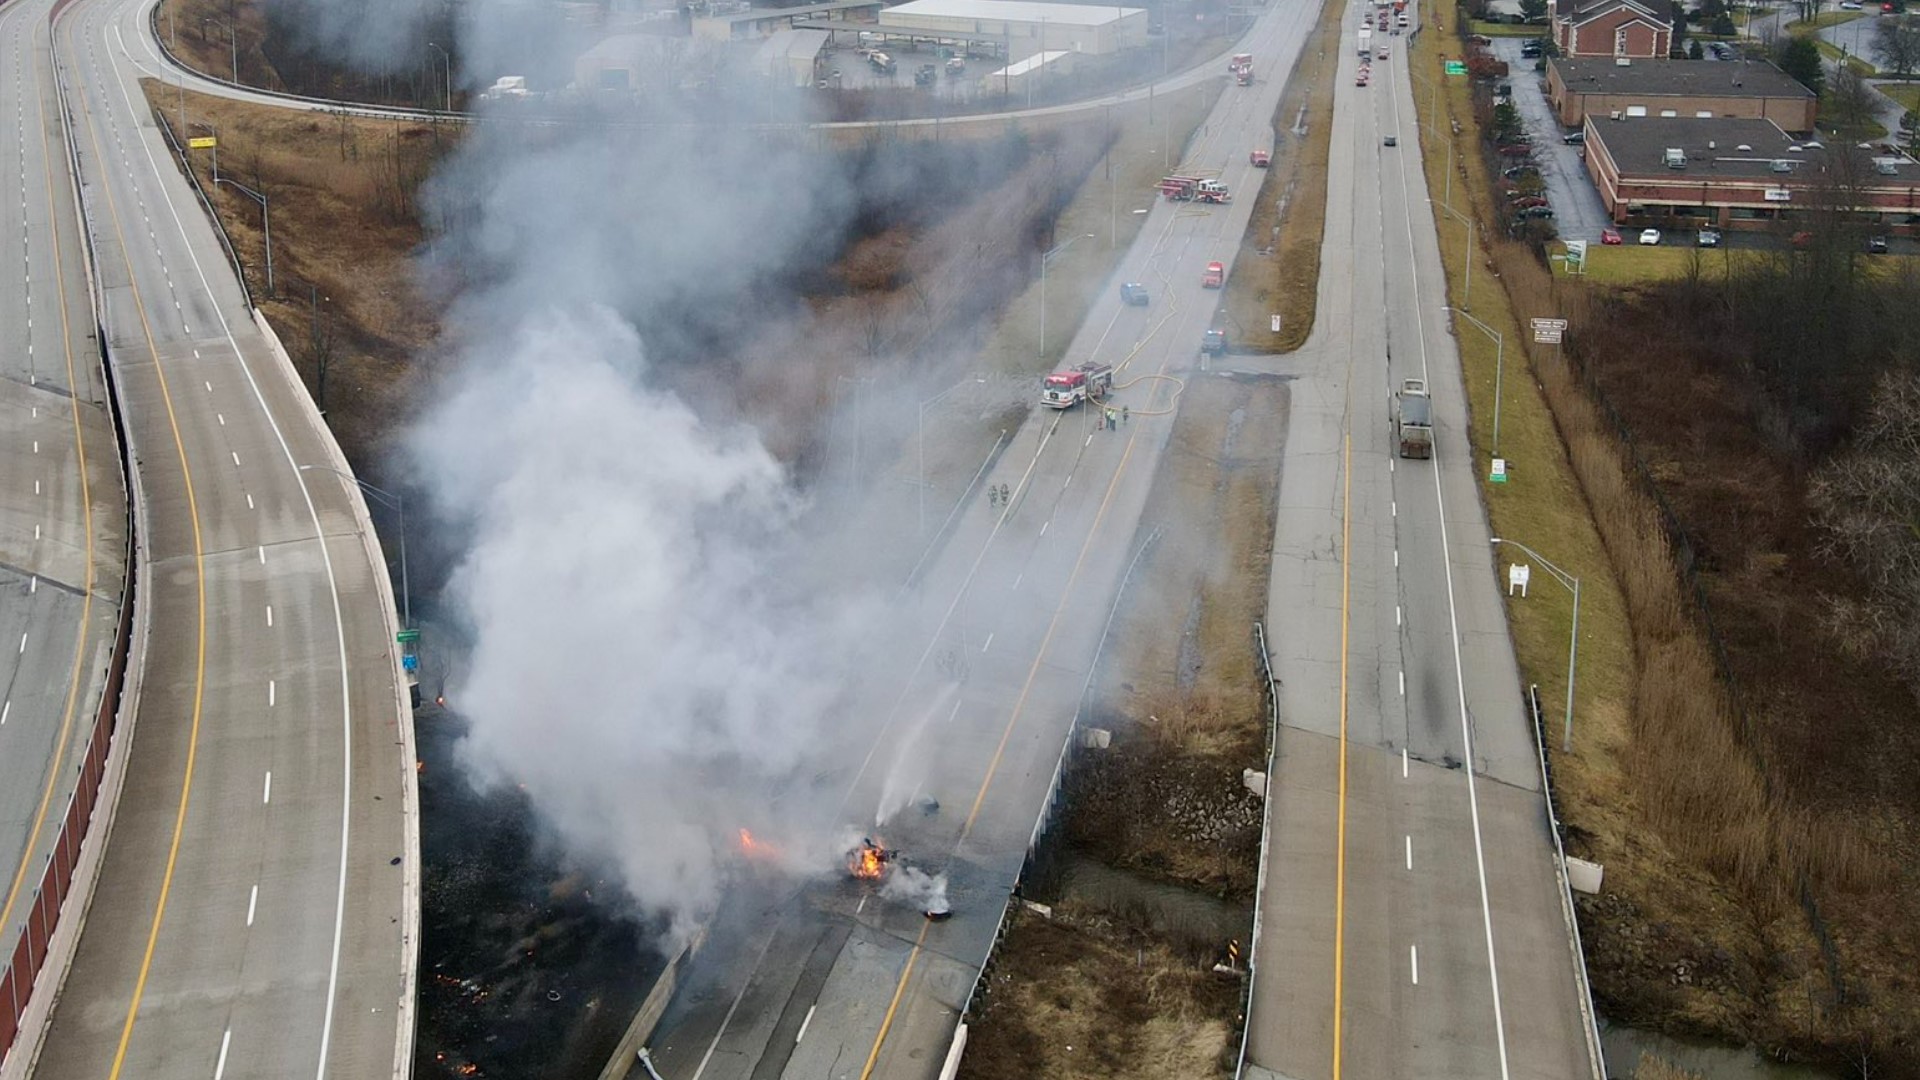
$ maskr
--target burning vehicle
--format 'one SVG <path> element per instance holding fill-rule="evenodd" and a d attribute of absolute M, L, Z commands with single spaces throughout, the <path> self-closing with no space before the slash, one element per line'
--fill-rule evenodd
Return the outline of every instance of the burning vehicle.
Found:
<path fill-rule="evenodd" d="M 857 846 L 846 852 L 847 872 L 852 879 L 875 882 L 884 898 L 914 905 L 930 921 L 943 921 L 951 917 L 952 910 L 946 894 L 947 884 L 945 875 L 931 875 L 916 867 L 906 864 L 897 849 L 891 849 L 869 837 L 863 837 Z"/>
<path fill-rule="evenodd" d="M 889 865 L 897 856 L 897 852 L 874 842 L 870 837 L 863 837 L 859 845 L 847 853 L 848 874 L 857 879 L 880 881 L 885 877 Z"/>

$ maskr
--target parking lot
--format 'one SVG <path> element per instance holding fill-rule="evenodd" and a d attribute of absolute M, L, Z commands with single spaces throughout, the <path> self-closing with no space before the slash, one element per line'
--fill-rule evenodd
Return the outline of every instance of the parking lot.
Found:
<path fill-rule="evenodd" d="M 1554 217 L 1553 222 L 1562 239 L 1601 241 L 1601 230 L 1610 223 L 1604 205 L 1586 173 L 1580 147 L 1562 142 L 1566 131 L 1558 123 L 1545 96 L 1544 74 L 1534 70 L 1536 60 L 1520 56 L 1525 40 L 1515 38 L 1498 38 L 1488 47 L 1493 55 L 1509 64 L 1512 100 L 1528 134 L 1532 136 L 1532 162 L 1539 170 Z"/>

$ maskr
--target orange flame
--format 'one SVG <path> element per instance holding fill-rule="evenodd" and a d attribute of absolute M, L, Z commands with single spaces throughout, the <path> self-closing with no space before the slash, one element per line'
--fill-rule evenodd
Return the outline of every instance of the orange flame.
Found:
<path fill-rule="evenodd" d="M 849 871 L 857 878 L 876 880 L 882 876 L 884 865 L 883 850 L 870 844 L 863 843 L 860 847 L 849 855 Z"/>

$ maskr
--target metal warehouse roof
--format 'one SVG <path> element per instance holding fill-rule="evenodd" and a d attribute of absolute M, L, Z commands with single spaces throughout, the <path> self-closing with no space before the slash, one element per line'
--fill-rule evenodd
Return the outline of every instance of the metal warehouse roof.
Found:
<path fill-rule="evenodd" d="M 1058 61 L 1061 57 L 1072 55 L 1066 50 L 1054 50 L 1037 53 L 993 73 L 988 78 L 1013 77 L 1021 76 Z"/>
<path fill-rule="evenodd" d="M 776 32 L 768 37 L 756 53 L 756 62 L 767 63 L 778 58 L 808 60 L 816 58 L 826 46 L 830 35 L 828 31 L 811 29 L 784 29 Z"/>
<path fill-rule="evenodd" d="M 1137 8 L 1039 2 L 1035 0 L 910 0 L 906 3 L 881 10 L 881 23 L 888 24 L 891 16 L 948 18 L 1026 23 L 1046 22 L 1064 26 L 1103 26 L 1129 16 L 1145 13 L 1145 9 Z"/>

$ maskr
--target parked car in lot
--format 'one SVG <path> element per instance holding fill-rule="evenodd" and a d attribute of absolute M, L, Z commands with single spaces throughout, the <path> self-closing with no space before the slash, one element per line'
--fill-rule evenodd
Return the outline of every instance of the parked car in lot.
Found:
<path fill-rule="evenodd" d="M 1530 174 L 1538 175 L 1538 169 L 1532 165 L 1519 165 L 1507 168 L 1502 171 L 1502 177 L 1511 180 L 1518 180 Z"/>
<path fill-rule="evenodd" d="M 1532 219 L 1551 219 L 1555 216 L 1553 211 L 1550 207 L 1543 205 L 1525 207 L 1517 212 L 1516 218 L 1521 220 Z"/>
<path fill-rule="evenodd" d="M 1563 143 L 1570 145 L 1574 145 L 1583 144 L 1585 135 L 1584 130 L 1567 134 L 1563 136 Z"/>
<path fill-rule="evenodd" d="M 1886 254 L 1889 250 L 1889 238 L 1884 235 L 1872 235 L 1867 242 L 1867 252 L 1874 254 Z"/>
<path fill-rule="evenodd" d="M 1622 234 L 1616 229 L 1608 227 L 1601 231 L 1601 243 L 1606 246 L 1618 246 L 1623 244 Z"/>
<path fill-rule="evenodd" d="M 1720 229 L 1701 229 L 1699 235 L 1695 237 L 1693 242 L 1703 247 L 1720 247 Z"/>
<path fill-rule="evenodd" d="M 1646 228 L 1639 234 L 1638 243 L 1644 246 L 1659 246 L 1662 240 L 1662 234 L 1658 228 Z"/>
<path fill-rule="evenodd" d="M 1545 196 L 1531 195 L 1516 199 L 1513 204 L 1516 209 L 1526 209 L 1549 205 L 1549 201 Z"/>

